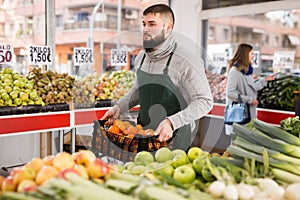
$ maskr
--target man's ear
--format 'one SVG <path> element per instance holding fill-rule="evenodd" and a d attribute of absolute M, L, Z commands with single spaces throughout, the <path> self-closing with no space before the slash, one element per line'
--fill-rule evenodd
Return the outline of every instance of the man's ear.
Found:
<path fill-rule="evenodd" d="M 166 28 L 166 33 L 169 34 L 172 32 L 173 27 L 174 26 L 170 23 L 165 24 L 167 25 Z"/>

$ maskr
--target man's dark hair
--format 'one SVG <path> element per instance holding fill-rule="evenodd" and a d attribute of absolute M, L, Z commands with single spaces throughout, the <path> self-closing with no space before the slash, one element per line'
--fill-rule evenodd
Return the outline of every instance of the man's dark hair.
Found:
<path fill-rule="evenodd" d="M 175 20 L 174 14 L 172 10 L 168 5 L 164 4 L 156 4 L 154 5 L 153 5 L 145 9 L 143 13 L 144 16 L 150 13 L 155 13 L 153 14 L 159 13 L 166 16 L 167 17 L 171 20 L 173 26 L 174 26 Z"/>

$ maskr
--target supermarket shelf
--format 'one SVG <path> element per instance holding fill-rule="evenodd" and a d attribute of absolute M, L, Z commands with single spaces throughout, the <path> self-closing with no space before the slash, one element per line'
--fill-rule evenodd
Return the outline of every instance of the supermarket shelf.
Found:
<path fill-rule="evenodd" d="M 65 129 L 71 128 L 71 111 L 61 111 L 57 112 L 38 113 L 30 114 L 16 115 L 0 116 L 0 136 L 4 135 L 15 134 L 20 133 L 18 134 L 25 133 L 42 132 L 54 130 Z"/>
<path fill-rule="evenodd" d="M 268 109 L 257 108 L 257 117 L 258 119 L 272 124 L 279 125 L 281 120 L 285 119 L 289 117 L 293 117 L 295 116 L 295 112 L 285 111 L 283 111 Z M 214 106 L 212 110 L 207 114 L 212 117 L 220 118 L 224 117 L 224 114 L 225 104 L 214 104 Z"/>

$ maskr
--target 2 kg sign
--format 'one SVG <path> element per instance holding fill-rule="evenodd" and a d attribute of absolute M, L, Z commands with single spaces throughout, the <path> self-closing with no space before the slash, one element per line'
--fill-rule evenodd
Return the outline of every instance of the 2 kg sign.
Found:
<path fill-rule="evenodd" d="M 74 65 L 78 65 L 76 66 L 83 65 L 93 65 L 94 61 L 93 54 L 93 50 L 92 48 L 88 48 L 81 47 L 77 48 L 74 48 L 73 57 L 74 61 Z"/>
<path fill-rule="evenodd" d="M 127 58 L 128 54 L 127 50 L 123 50 L 111 49 L 111 65 L 114 66 L 123 66 L 127 65 Z"/>
<path fill-rule="evenodd" d="M 9 44 L 0 44 L 0 64 L 7 64 L 12 63 L 13 53 L 13 46 Z"/>
<path fill-rule="evenodd" d="M 51 65 L 52 63 L 52 48 L 49 46 L 29 46 L 29 51 L 28 56 L 29 54 L 29 64 L 32 65 L 39 65 L 37 64 L 46 65 Z"/>

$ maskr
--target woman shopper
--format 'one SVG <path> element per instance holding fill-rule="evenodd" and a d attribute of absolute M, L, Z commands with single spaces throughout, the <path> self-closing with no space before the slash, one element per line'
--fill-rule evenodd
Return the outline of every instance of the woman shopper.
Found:
<path fill-rule="evenodd" d="M 254 79 L 253 70 L 251 63 L 253 55 L 253 48 L 250 44 L 244 43 L 240 43 L 236 49 L 233 58 L 229 62 L 227 73 L 226 99 L 226 106 L 238 101 L 238 94 L 240 94 L 242 101 L 249 104 L 250 118 L 251 119 L 257 118 L 257 113 L 256 108 L 259 103 L 257 99 L 257 92 L 265 86 L 267 81 L 274 79 L 275 74 L 272 75 L 265 78 L 261 78 L 256 80 Z M 229 136 L 233 131 L 233 126 L 225 124 L 225 133 Z"/>
<path fill-rule="evenodd" d="M 173 142 L 176 147 L 184 150 L 188 149 L 191 143 L 191 135 L 196 126 L 196 121 L 208 113 L 212 108 L 213 104 L 213 100 L 201 57 L 194 52 L 190 51 L 190 47 L 177 40 L 173 32 L 174 20 L 174 14 L 170 7 L 164 4 L 155 4 L 145 9 L 143 13 L 143 43 L 144 49 L 140 51 L 135 60 L 136 76 L 136 82 L 126 96 L 118 101 L 116 105 L 105 114 L 102 119 L 107 119 L 109 124 L 118 118 L 120 114 L 126 112 L 131 108 L 140 104 L 138 123 L 144 127 L 156 130 L 155 133 L 160 141 L 167 141 L 174 137 Z M 176 130 L 176 135 L 173 134 Z"/>

